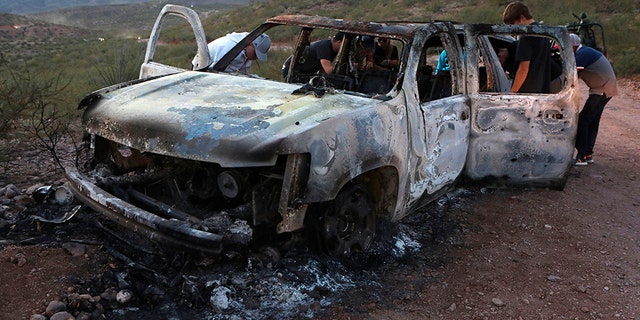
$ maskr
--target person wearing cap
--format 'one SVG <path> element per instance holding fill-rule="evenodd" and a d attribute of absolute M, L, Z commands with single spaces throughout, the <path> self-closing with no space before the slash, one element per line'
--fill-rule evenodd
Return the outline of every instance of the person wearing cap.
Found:
<path fill-rule="evenodd" d="M 249 71 L 253 60 L 267 61 L 267 53 L 271 45 L 271 41 L 269 36 L 265 34 L 261 34 L 243 49 L 226 68 L 224 72 L 230 73 L 237 72 L 241 72 L 245 73 Z M 216 63 L 238 43 L 248 35 L 248 32 L 242 32 L 238 33 L 234 32 L 211 41 L 208 45 L 211 61 L 210 67 Z"/>
<path fill-rule="evenodd" d="M 551 93 L 551 45 L 549 40 L 543 37 L 529 36 L 524 36 L 519 39 L 515 53 L 515 72 L 511 92 L 518 93 Z M 534 19 L 527 6 L 518 0 L 507 4 L 503 13 L 503 21 L 505 24 L 518 25 L 540 25 Z"/>
<path fill-rule="evenodd" d="M 605 106 L 613 96 L 618 94 L 617 80 L 613 68 L 606 57 L 602 53 L 597 50 L 587 46 L 582 46 L 580 37 L 575 34 L 570 34 L 571 44 L 574 50 L 577 70 L 579 78 L 583 80 L 589 88 L 589 95 L 582 109 L 579 114 L 576 142 L 577 155 L 575 165 L 582 166 L 593 162 L 593 151 L 599 127 L 599 123 Z"/>

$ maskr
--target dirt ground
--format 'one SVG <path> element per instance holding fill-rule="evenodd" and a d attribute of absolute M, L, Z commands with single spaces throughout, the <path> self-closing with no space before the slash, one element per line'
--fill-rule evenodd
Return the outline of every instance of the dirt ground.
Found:
<path fill-rule="evenodd" d="M 462 194 L 463 199 L 447 209 L 451 234 L 435 238 L 415 256 L 385 262 L 384 267 L 370 268 L 362 272 L 351 269 L 354 277 L 376 278 L 374 286 L 354 286 L 334 296 L 331 303 L 307 307 L 316 311 L 310 317 L 329 319 L 640 319 L 640 209 L 640 107 L 640 78 L 619 80 L 622 95 L 612 98 L 604 112 L 593 165 L 573 168 L 564 191 L 478 188 Z M 0 318 L 1 319 L 28 319 L 32 314 L 43 313 L 49 302 L 76 292 L 86 292 L 109 272 L 122 268 L 123 263 L 115 260 L 100 245 L 88 245 L 86 252 L 62 248 L 60 243 L 69 243 L 69 239 L 85 239 L 84 243 L 92 243 L 95 230 L 83 224 L 88 220 L 77 219 L 62 228 L 31 223 L 20 241 L 5 236 L 15 230 L 7 226 L 0 226 Z M 27 188 L 35 184 L 47 170 L 27 154 L 16 158 L 36 168 L 18 172 L 8 171 L 2 176 L 20 188 Z M 265 315 L 264 319 L 291 318 L 308 318 L 310 313 L 306 311 L 287 316 Z"/>

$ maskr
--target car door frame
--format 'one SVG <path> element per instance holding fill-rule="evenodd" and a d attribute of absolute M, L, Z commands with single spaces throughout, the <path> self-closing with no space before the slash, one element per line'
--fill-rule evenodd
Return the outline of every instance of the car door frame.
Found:
<path fill-rule="evenodd" d="M 154 60 L 155 53 L 157 48 L 163 21 L 169 16 L 174 16 L 182 18 L 190 25 L 193 31 L 197 48 L 197 52 L 193 60 L 193 70 L 200 70 L 206 68 L 211 63 L 207 40 L 205 34 L 201 21 L 197 13 L 192 9 L 178 5 L 166 4 L 157 17 L 153 27 L 148 41 L 144 60 L 140 68 L 139 79 L 142 79 L 169 74 L 177 73 L 185 71 L 185 69 L 156 62 Z"/>
<path fill-rule="evenodd" d="M 438 22 L 424 25 L 417 29 L 411 48 L 403 83 L 407 105 L 409 149 L 407 159 L 407 172 L 402 185 L 400 198 L 405 197 L 403 202 L 405 214 L 435 199 L 452 188 L 462 172 L 467 151 L 470 120 L 469 115 L 470 110 L 465 85 L 466 71 L 463 67 L 462 48 L 453 24 L 446 22 Z M 444 46 L 450 56 L 452 79 L 452 85 L 457 87 L 457 94 L 432 101 L 421 102 L 417 81 L 417 69 L 427 40 L 437 34 L 446 34 Z"/>
<path fill-rule="evenodd" d="M 466 42 L 468 79 L 467 86 L 471 100 L 471 127 L 465 175 L 473 180 L 494 181 L 501 185 L 518 185 L 541 186 L 562 189 L 565 183 L 568 171 L 573 162 L 573 154 L 579 107 L 575 61 L 566 28 L 555 26 L 470 25 L 464 25 L 465 38 L 476 40 Z M 558 93 L 523 94 L 507 92 L 480 92 L 478 83 L 479 71 L 473 61 L 478 61 L 478 46 L 486 52 L 492 47 L 478 38 L 479 34 L 534 34 L 552 37 L 557 43 L 559 52 L 563 58 L 562 88 Z"/>

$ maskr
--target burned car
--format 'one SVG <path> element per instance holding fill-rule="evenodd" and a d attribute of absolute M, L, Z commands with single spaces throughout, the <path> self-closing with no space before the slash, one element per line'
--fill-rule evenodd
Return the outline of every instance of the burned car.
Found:
<path fill-rule="evenodd" d="M 270 234 L 283 239 L 310 235 L 329 255 L 342 256 L 371 247 L 378 223 L 395 222 L 450 190 L 460 179 L 497 182 L 508 185 L 563 187 L 571 167 L 578 108 L 575 63 L 566 28 L 553 26 L 457 25 L 446 22 L 418 23 L 389 23 L 359 22 L 305 15 L 287 15 L 271 18 L 250 33 L 214 65 L 210 60 L 206 39 L 196 12 L 182 6 L 167 5 L 160 13 L 150 37 L 139 79 L 98 90 L 81 101 L 84 128 L 90 139 L 90 158 L 83 166 L 66 168 L 70 188 L 82 202 L 114 221 L 160 244 L 217 254 L 227 246 L 246 245 L 259 235 Z M 498 57 L 498 51 L 522 35 L 548 38 L 562 58 L 562 73 L 556 78 L 553 93 L 511 94 L 509 76 Z M 153 61 L 163 19 L 169 15 L 186 19 L 194 30 L 197 46 L 192 71 Z M 252 40 L 266 32 L 274 39 L 268 60 L 278 64 L 290 61 L 284 78 L 222 72 L 226 67 Z M 398 66 L 384 70 L 359 70 L 352 65 L 359 38 L 365 36 L 388 39 L 398 48 Z M 345 34 L 330 74 L 296 72 L 296 66 L 310 42 L 330 36 L 339 31 Z M 446 49 L 449 69 L 436 72 L 438 57 Z"/>

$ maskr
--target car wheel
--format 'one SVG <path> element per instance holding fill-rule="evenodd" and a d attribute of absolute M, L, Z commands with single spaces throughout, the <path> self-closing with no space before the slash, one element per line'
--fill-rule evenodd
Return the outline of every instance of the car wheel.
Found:
<path fill-rule="evenodd" d="M 318 221 L 317 230 L 320 247 L 332 257 L 349 257 L 353 251 L 366 251 L 371 245 L 375 236 L 376 220 L 375 211 L 372 198 L 364 187 L 359 184 L 350 183 L 343 188 L 333 202 L 317 213 L 317 217 Z"/>

